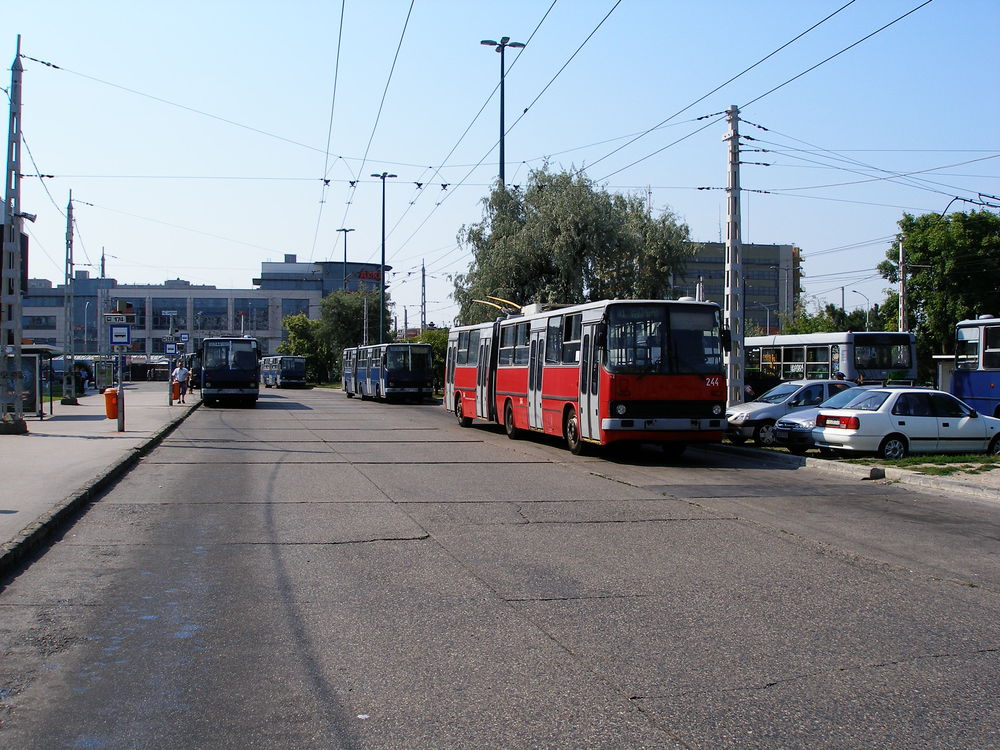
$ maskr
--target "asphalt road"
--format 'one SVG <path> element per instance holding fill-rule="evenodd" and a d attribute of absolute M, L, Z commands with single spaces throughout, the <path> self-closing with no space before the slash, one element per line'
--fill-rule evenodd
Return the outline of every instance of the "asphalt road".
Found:
<path fill-rule="evenodd" d="M 573 457 L 552 439 L 508 440 L 497 427 L 460 428 L 439 406 L 385 405 L 346 399 L 339 391 L 267 391 L 256 410 L 202 408 L 0 590 L 0 748 L 1000 748 L 1000 504 L 764 464 L 718 451 L 692 451 L 683 459 L 665 460 L 656 450 L 631 450 L 605 457 Z"/>

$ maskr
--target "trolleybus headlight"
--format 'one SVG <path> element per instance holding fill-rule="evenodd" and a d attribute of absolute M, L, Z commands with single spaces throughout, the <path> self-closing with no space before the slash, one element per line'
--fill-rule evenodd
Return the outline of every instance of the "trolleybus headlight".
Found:
<path fill-rule="evenodd" d="M 618 416 L 625 416 L 627 409 L 625 403 L 620 403 L 615 407 L 615 411 Z"/>
<path fill-rule="evenodd" d="M 715 404 L 712 409 L 712 411 L 713 415 L 717 416 L 721 414 L 723 410 L 722 406 L 719 404 Z"/>

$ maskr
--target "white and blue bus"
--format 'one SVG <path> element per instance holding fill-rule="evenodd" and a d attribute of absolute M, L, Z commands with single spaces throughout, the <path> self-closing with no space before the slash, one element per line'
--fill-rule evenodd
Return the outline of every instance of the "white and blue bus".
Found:
<path fill-rule="evenodd" d="M 981 315 L 975 319 L 962 321 L 956 324 L 955 368 L 952 375 L 951 393 L 979 412 L 989 416 L 1000 417 L 1000 319 L 990 315 Z"/>
<path fill-rule="evenodd" d="M 306 362 L 304 356 L 282 355 L 273 355 L 261 358 L 260 379 L 265 388 L 272 387 L 281 388 L 291 386 L 302 387 L 306 386 Z"/>
<path fill-rule="evenodd" d="M 255 407 L 259 394 L 259 372 L 260 346 L 256 339 L 248 337 L 214 337 L 203 339 L 199 352 L 201 361 L 200 385 L 203 401 L 208 405 L 227 403 L 248 407 Z"/>
<path fill-rule="evenodd" d="M 915 336 L 911 333 L 899 332 L 858 332 L 846 331 L 747 337 L 744 341 L 745 359 L 745 380 L 759 394 L 781 381 L 809 379 L 831 379 L 840 371 L 848 380 L 857 381 L 860 375 L 865 385 L 914 384 L 917 379 Z"/>
<path fill-rule="evenodd" d="M 363 399 L 374 398 L 388 401 L 406 398 L 419 401 L 433 396 L 434 380 L 432 348 L 430 344 L 410 343 L 389 343 L 348 348 L 342 352 L 342 388 L 349 398 L 358 395 Z"/>

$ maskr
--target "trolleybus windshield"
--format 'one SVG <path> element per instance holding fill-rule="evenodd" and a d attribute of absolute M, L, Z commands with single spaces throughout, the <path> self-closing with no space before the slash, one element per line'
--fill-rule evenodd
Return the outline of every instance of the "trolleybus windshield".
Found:
<path fill-rule="evenodd" d="M 389 346 L 386 355 L 386 367 L 391 370 L 423 370 L 432 368 L 431 353 L 430 348 L 407 346 Z"/>
<path fill-rule="evenodd" d="M 722 354 L 720 346 L 720 319 L 717 309 L 709 306 L 647 305 L 608 305 L 606 363 L 609 371 L 620 373 L 694 374 L 720 374 L 722 370 Z"/>
<path fill-rule="evenodd" d="M 205 353 L 203 365 L 205 369 L 222 369 L 253 370 L 257 364 L 257 342 L 252 340 L 226 339 L 214 341 L 210 340 L 205 342 Z"/>

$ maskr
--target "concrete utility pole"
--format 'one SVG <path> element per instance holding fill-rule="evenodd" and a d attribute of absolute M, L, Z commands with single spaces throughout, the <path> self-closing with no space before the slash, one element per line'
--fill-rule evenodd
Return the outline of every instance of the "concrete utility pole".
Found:
<path fill-rule="evenodd" d="M 74 344 L 75 330 L 74 322 L 73 267 L 73 214 L 72 191 L 70 189 L 67 211 L 66 247 L 64 281 L 64 319 L 65 335 L 63 359 L 63 396 L 60 402 L 64 405 L 77 405 L 78 401 L 76 397 L 74 372 L 75 366 L 75 348 Z"/>
<path fill-rule="evenodd" d="M 424 261 L 422 259 L 421 274 L 421 306 L 420 329 L 422 335 L 426 328 L 426 277 Z"/>
<path fill-rule="evenodd" d="M 726 372 L 728 387 L 728 405 L 744 402 L 744 357 L 742 245 L 740 235 L 740 185 L 739 162 L 739 111 L 737 105 L 732 105 L 726 110 L 729 129 L 723 140 L 728 140 L 727 221 L 724 312 L 725 322 L 731 333 L 731 348 L 726 361 Z"/>
<path fill-rule="evenodd" d="M 907 312 L 906 308 L 905 285 L 905 266 L 904 243 L 901 235 L 899 243 L 898 284 L 898 328 L 899 332 L 907 332 L 908 326 L 906 318 Z"/>
<path fill-rule="evenodd" d="M 0 374 L 0 434 L 23 434 L 28 431 L 23 415 L 23 376 L 22 363 L 23 307 L 21 283 L 21 230 L 22 216 L 20 209 L 21 86 L 23 69 L 20 60 L 20 35 L 17 35 L 17 54 L 12 66 L 12 78 L 9 92 L 10 106 L 6 174 L 5 208 L 0 299 L 0 354 L 3 364 Z"/>

